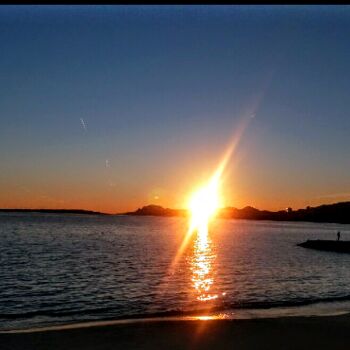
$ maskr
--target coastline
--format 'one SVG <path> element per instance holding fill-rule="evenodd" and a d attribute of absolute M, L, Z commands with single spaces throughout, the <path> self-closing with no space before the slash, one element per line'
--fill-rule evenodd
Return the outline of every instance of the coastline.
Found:
<path fill-rule="evenodd" d="M 11 325 L 4 328 L 0 328 L 0 334 L 12 334 L 33 333 L 51 331 L 57 331 L 84 328 L 107 326 L 130 325 L 141 323 L 167 322 L 208 321 L 224 320 L 229 321 L 247 320 L 270 319 L 293 318 L 300 317 L 304 318 L 313 317 L 320 317 L 337 316 L 350 315 L 350 300 L 327 301 L 322 301 L 314 303 L 308 303 L 301 305 L 290 305 L 252 308 L 239 308 L 195 311 L 191 313 L 175 313 L 177 312 L 164 313 L 144 314 L 127 316 L 123 318 L 104 318 L 80 319 L 52 320 L 48 319 L 37 322 L 32 320 L 30 323 L 15 322 Z"/>
<path fill-rule="evenodd" d="M 218 209 L 217 217 L 223 219 L 234 219 L 264 221 L 289 222 L 331 223 L 340 224 L 350 224 L 350 201 L 345 202 L 340 202 L 329 204 L 324 204 L 313 207 L 309 206 L 303 209 L 302 208 L 295 210 L 291 208 L 276 211 L 266 210 L 262 210 L 249 206 L 240 209 L 233 207 L 226 207 Z M 0 208 L 0 213 L 31 213 L 54 214 L 78 214 L 89 215 L 112 216 L 132 216 L 177 217 L 188 217 L 189 213 L 188 209 L 179 209 L 165 208 L 159 205 L 150 204 L 131 212 L 108 213 L 104 212 L 82 209 L 47 209 L 41 208 L 37 209 L 23 208 Z"/>
<path fill-rule="evenodd" d="M 3 350 L 16 350 L 22 349 L 31 350 L 52 349 L 56 350 L 67 349 L 101 350 L 120 349 L 231 349 L 247 350 L 254 349 L 347 349 L 350 338 L 348 331 L 350 324 L 350 314 L 334 316 L 286 317 L 272 318 L 228 320 L 224 319 L 180 320 L 142 320 L 130 322 L 112 321 L 74 325 L 58 326 L 60 328 L 11 333 L 0 333 L 0 341 Z"/>
<path fill-rule="evenodd" d="M 343 301 L 321 302 L 302 305 L 256 308 L 229 309 L 218 311 L 205 311 L 188 314 L 158 314 L 140 315 L 135 317 L 117 318 L 77 320 L 63 321 L 59 323 L 43 322 L 29 326 L 0 329 L 0 334 L 10 334 L 31 333 L 51 331 L 57 331 L 81 328 L 85 328 L 105 326 L 130 325 L 140 323 L 165 322 L 174 322 L 227 320 L 228 321 L 265 319 L 274 319 L 302 317 L 320 317 L 337 316 L 350 315 L 350 300 Z"/>

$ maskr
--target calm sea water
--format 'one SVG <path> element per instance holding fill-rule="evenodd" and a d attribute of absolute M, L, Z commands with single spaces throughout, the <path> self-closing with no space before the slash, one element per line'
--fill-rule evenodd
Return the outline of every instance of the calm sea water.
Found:
<path fill-rule="evenodd" d="M 7 213 L 0 215 L 0 329 L 14 329 L 72 322 L 154 316 L 189 315 L 199 312 L 219 312 L 235 314 L 238 310 L 269 309 L 307 305 L 317 305 L 321 302 L 335 303 L 350 300 L 350 255 L 315 251 L 297 247 L 296 243 L 309 239 L 335 239 L 337 230 L 342 230 L 342 239 L 350 239 L 350 225 L 230 220 L 217 220 L 211 225 L 208 237 L 193 235 L 180 255 L 179 250 L 186 234 L 188 226 L 186 218 L 133 217 Z"/>

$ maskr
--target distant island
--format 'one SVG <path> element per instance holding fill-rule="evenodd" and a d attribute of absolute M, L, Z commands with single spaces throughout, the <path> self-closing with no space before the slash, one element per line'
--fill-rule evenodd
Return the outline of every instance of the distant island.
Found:
<path fill-rule="evenodd" d="M 99 212 L 87 210 L 79 209 L 0 209 L 0 212 L 14 212 L 35 213 L 43 213 L 64 214 L 80 214 L 99 215 L 110 215 L 110 214 Z"/>
<path fill-rule="evenodd" d="M 292 208 L 287 208 L 286 210 L 274 211 L 261 210 L 248 206 L 242 209 L 238 209 L 233 207 L 228 207 L 220 209 L 217 216 L 220 218 L 233 219 L 258 220 L 289 221 L 323 222 L 349 224 L 350 222 L 350 202 L 342 202 L 328 205 L 322 205 L 315 207 L 307 207 L 304 209 L 293 210 Z M 164 208 L 158 205 L 148 205 L 131 212 L 124 213 L 124 215 L 147 216 L 162 216 L 166 217 L 171 216 L 188 216 L 189 214 L 187 210 L 181 209 L 176 209 Z"/>

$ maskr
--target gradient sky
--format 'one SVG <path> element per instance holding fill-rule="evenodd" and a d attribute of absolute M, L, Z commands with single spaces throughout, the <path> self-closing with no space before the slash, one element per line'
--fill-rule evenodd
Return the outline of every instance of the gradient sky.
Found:
<path fill-rule="evenodd" d="M 225 204 L 237 207 L 249 205 L 262 209 L 296 208 L 350 199 L 350 8 L 342 6 L 246 6 L 88 6 L 0 6 L 0 208 L 77 208 L 116 212 L 133 209 L 150 203 L 179 208 L 183 207 L 192 188 L 212 174 L 230 142 L 243 130 L 239 143 L 228 166 L 224 182 Z"/>

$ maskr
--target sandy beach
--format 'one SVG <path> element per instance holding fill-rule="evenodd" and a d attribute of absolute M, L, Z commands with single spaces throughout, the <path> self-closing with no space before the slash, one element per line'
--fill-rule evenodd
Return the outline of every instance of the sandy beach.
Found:
<path fill-rule="evenodd" d="M 21 333 L 0 333 L 1 350 L 59 350 L 76 349 L 93 350 L 132 349 L 235 349 L 239 350 L 262 349 L 270 350 L 281 349 L 348 349 L 350 341 L 350 314 L 342 316 L 312 317 L 292 317 L 268 319 L 233 320 L 181 321 L 165 321 L 143 322 L 124 324 L 103 324 L 86 327 L 68 328 Z"/>

